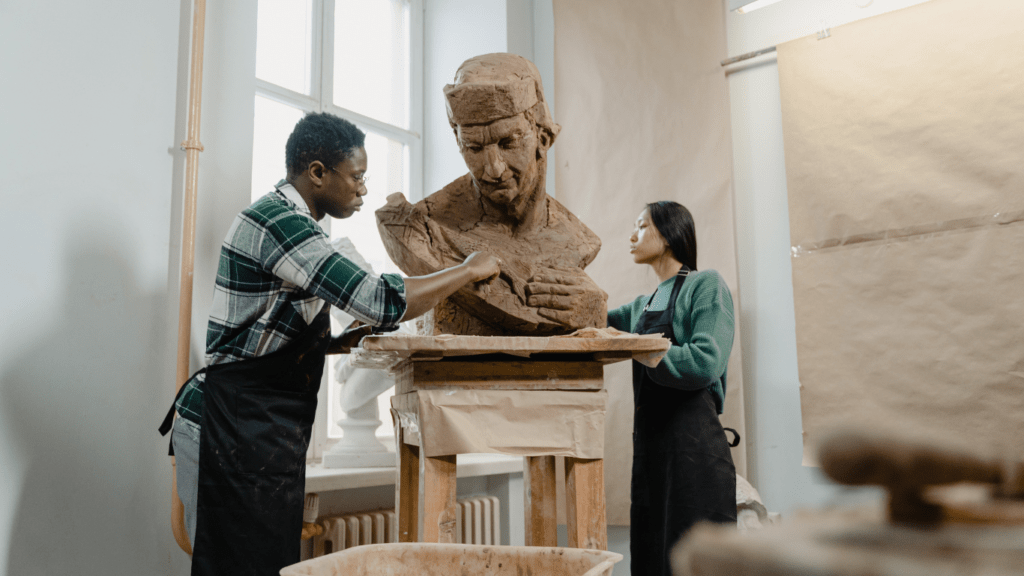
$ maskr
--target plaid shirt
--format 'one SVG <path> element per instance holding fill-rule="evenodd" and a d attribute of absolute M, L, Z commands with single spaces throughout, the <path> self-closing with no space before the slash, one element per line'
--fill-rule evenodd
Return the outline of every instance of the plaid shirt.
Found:
<path fill-rule="evenodd" d="M 372 275 L 333 250 L 328 237 L 314 220 L 303 199 L 291 185 L 281 181 L 276 190 L 265 195 L 236 217 L 222 246 L 207 333 L 206 362 L 208 366 L 263 356 L 279 350 L 301 334 L 317 315 L 328 312 L 327 303 L 337 306 L 364 323 L 387 328 L 395 328 L 406 311 L 405 284 L 401 276 L 394 274 Z M 201 423 L 205 374 L 200 372 L 189 379 L 176 405 L 178 414 L 195 423 Z"/>

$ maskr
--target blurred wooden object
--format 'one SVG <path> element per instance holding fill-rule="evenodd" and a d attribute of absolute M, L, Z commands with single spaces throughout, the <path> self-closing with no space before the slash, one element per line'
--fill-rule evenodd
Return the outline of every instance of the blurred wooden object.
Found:
<path fill-rule="evenodd" d="M 201 109 L 205 16 L 205 0 L 194 0 L 187 133 L 187 139 L 181 144 L 186 153 L 186 188 L 184 197 L 181 265 L 179 297 L 179 322 L 175 387 L 176 393 L 189 377 L 189 359 L 195 243 L 196 203 L 198 180 L 198 159 L 203 147 L 199 139 Z M 192 554 L 191 544 L 184 523 L 184 509 L 177 492 L 175 474 L 172 483 L 172 531 L 179 547 L 188 554 Z M 172 456 L 172 473 L 174 465 Z"/>
<path fill-rule="evenodd" d="M 917 441 L 903 440 L 868 431 L 850 430 L 833 433 L 820 443 L 819 456 L 822 471 L 838 483 L 855 486 L 878 485 L 888 491 L 888 517 L 892 523 L 915 525 L 930 525 L 970 518 L 972 522 L 1024 525 L 1024 462 L 1011 462 L 992 456 L 985 456 L 982 450 L 971 452 Z M 987 484 L 998 501 L 957 498 L 963 491 L 937 490 L 937 486 L 959 483 Z"/>
<path fill-rule="evenodd" d="M 961 449 L 860 430 L 847 430 L 831 434 L 821 442 L 819 458 L 823 472 L 839 483 L 856 486 L 882 486 L 889 495 L 885 508 L 835 509 L 804 514 L 800 519 L 746 534 L 729 527 L 700 525 L 675 548 L 672 559 L 674 576 L 1005 576 L 1024 574 L 1024 462 L 986 454 L 984 449 Z"/>

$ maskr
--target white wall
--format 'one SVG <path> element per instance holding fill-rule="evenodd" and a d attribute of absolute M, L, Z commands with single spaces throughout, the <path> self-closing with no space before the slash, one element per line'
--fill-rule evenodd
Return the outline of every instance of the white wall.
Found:
<path fill-rule="evenodd" d="M 832 484 L 816 469 L 801 466 L 802 438 L 790 253 L 788 208 L 778 76 L 775 58 L 773 54 L 730 67 L 729 77 L 734 165 L 735 200 L 740 299 L 743 303 L 740 337 L 743 345 L 748 443 L 748 474 L 769 509 L 789 515 L 797 508 L 820 505 L 852 497 L 876 498 L 877 492 L 848 493 Z M 727 13 L 728 53 L 733 56 L 765 48 L 828 28 L 916 4 L 925 0 L 786 0 L 747 14 Z"/>
<path fill-rule="evenodd" d="M 0 305 L 0 484 L 0 573 L 21 576 L 64 574 L 183 574 L 186 559 L 178 552 L 169 529 L 170 463 L 156 428 L 171 400 L 173 378 L 177 244 L 170 232 L 176 224 L 180 192 L 174 184 L 184 156 L 177 146 L 184 134 L 178 90 L 183 46 L 187 52 L 188 2 L 103 1 L 50 3 L 10 0 L 0 3 L 0 173 L 5 183 L 0 237 L 6 274 Z"/>
<path fill-rule="evenodd" d="M 448 123 L 442 88 L 453 81 L 456 70 L 468 58 L 494 52 L 511 52 L 532 60 L 538 66 L 545 89 L 545 97 L 554 115 L 553 64 L 553 23 L 552 0 L 424 0 L 424 194 L 429 195 L 467 172 L 453 133 Z M 554 170 L 550 169 L 546 186 L 549 193 L 554 195 Z M 553 153 L 549 158 L 549 166 L 555 166 Z"/>
<path fill-rule="evenodd" d="M 506 2 L 502 0 L 424 0 L 424 188 L 424 194 L 429 195 L 468 171 L 458 149 L 454 134 L 448 123 L 442 88 L 453 81 L 455 73 L 464 60 L 477 55 L 507 50 L 507 15 Z"/>
<path fill-rule="evenodd" d="M 0 3 L 0 175 L 6 183 L 0 240 L 5 247 L 2 266 L 9 272 L 0 299 L 0 561 L 0 575 L 101 574 L 188 574 L 188 561 L 174 543 L 169 527 L 171 470 L 164 440 L 155 432 L 173 394 L 184 153 L 178 148 L 185 135 L 192 0 L 158 3 L 105 0 L 54 4 L 10 0 Z M 249 202 L 256 2 L 208 3 L 200 168 L 193 319 L 193 359 L 201 355 L 218 248 L 234 215 Z M 466 172 L 444 113 L 441 89 L 465 57 L 507 49 L 506 33 L 522 38 L 528 21 L 508 24 L 506 1 L 426 0 L 426 83 L 428 192 Z"/>

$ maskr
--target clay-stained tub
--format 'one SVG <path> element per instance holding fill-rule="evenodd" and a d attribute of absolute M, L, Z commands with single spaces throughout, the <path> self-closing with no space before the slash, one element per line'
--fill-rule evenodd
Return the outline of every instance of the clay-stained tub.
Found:
<path fill-rule="evenodd" d="M 610 576 L 615 563 L 624 557 L 619 553 L 574 548 L 414 543 L 396 543 L 359 546 L 289 566 L 281 570 L 281 576 L 475 576 L 479 575 L 494 576 Z"/>

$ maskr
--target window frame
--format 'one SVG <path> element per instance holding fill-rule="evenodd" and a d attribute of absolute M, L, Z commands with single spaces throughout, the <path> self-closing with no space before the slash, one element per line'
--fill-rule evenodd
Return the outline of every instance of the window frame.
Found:
<path fill-rule="evenodd" d="M 310 95 L 302 94 L 255 77 L 254 97 L 262 97 L 300 110 L 304 113 L 327 112 L 351 121 L 364 131 L 384 136 L 408 147 L 409 171 L 409 198 L 415 202 L 423 197 L 423 49 L 424 15 L 423 0 L 406 0 L 409 5 L 409 129 L 381 121 L 335 105 L 333 97 L 334 69 L 335 0 L 312 0 L 311 17 Z M 318 404 L 307 459 L 320 460 L 327 449 L 338 441 L 328 437 L 328 390 L 334 383 L 328 381 L 330 371 L 326 363 L 318 397 Z M 325 362 L 335 362 L 338 356 L 329 356 Z M 330 220 L 326 219 L 326 232 L 330 235 Z"/>

